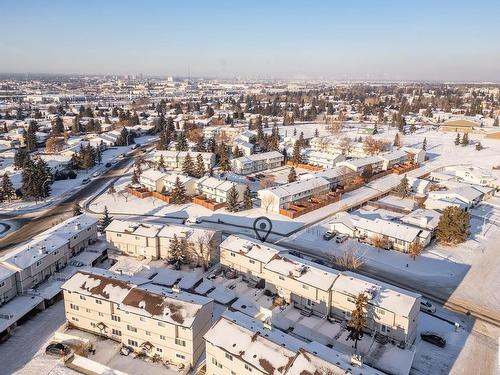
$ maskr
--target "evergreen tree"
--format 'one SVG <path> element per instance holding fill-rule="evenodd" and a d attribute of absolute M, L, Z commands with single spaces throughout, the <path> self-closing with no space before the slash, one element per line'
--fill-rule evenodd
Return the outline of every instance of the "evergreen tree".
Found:
<path fill-rule="evenodd" d="M 298 142 L 297 140 L 294 144 L 292 156 L 292 162 L 295 164 L 302 164 L 301 147 L 299 140 Z"/>
<path fill-rule="evenodd" d="M 304 135 L 302 131 L 299 136 L 298 142 L 300 147 L 304 147 L 306 144 L 304 139 Z"/>
<path fill-rule="evenodd" d="M 101 234 L 104 234 L 105 232 L 105 228 L 113 221 L 113 217 L 109 215 L 109 212 L 107 206 L 105 206 L 104 209 L 103 214 L 99 221 L 98 222 L 98 229 Z"/>
<path fill-rule="evenodd" d="M 32 121 L 29 123 L 28 130 L 23 132 L 23 136 L 26 149 L 30 152 L 32 151 L 36 151 L 37 149 L 37 144 L 36 133 L 38 130 L 38 126 L 36 122 L 37 121 Z"/>
<path fill-rule="evenodd" d="M 400 147 L 401 145 L 400 133 L 398 133 L 400 132 L 396 133 L 393 143 L 394 146 L 396 147 Z"/>
<path fill-rule="evenodd" d="M 454 143 L 456 144 L 454 145 L 459 145 L 461 142 L 460 138 L 460 134 L 458 133 L 457 133 Z"/>
<path fill-rule="evenodd" d="M 422 149 L 425 150 L 427 149 L 427 141 L 426 137 L 425 137 L 422 144 Z"/>
<path fill-rule="evenodd" d="M 160 157 L 157 163 L 157 170 L 164 172 L 166 168 L 166 164 L 164 159 L 163 154 L 160 154 Z"/>
<path fill-rule="evenodd" d="M 416 129 L 415 123 L 414 125 L 413 122 L 410 126 L 410 133 L 415 133 Z"/>
<path fill-rule="evenodd" d="M 14 156 L 14 166 L 17 170 L 17 168 L 21 168 L 25 164 L 26 160 L 30 158 L 28 150 L 23 147 L 18 149 L 17 150 Z"/>
<path fill-rule="evenodd" d="M 206 151 L 205 144 L 205 139 L 203 135 L 198 139 L 198 140 L 195 145 L 195 151 L 200 152 L 204 152 Z"/>
<path fill-rule="evenodd" d="M 78 216 L 83 214 L 82 208 L 81 207 L 78 202 L 75 202 L 72 209 L 73 215 L 74 216 Z"/>
<path fill-rule="evenodd" d="M 183 173 L 189 176 L 195 176 L 195 168 L 194 163 L 189 153 L 188 152 L 183 162 L 182 169 Z"/>
<path fill-rule="evenodd" d="M 171 192 L 171 203 L 174 204 L 184 204 L 187 200 L 185 188 L 180 181 L 179 177 L 177 177 L 173 188 Z"/>
<path fill-rule="evenodd" d="M 368 302 L 368 296 L 364 293 L 360 293 L 356 299 L 355 308 L 351 314 L 351 318 L 347 321 L 347 329 L 349 333 L 346 339 L 354 341 L 354 348 L 357 349 L 357 344 L 362 338 L 364 334 L 364 330 L 367 326 L 367 322 L 366 318 Z"/>
<path fill-rule="evenodd" d="M 252 209 L 253 207 L 252 194 L 250 189 L 249 186 L 247 186 L 243 197 L 243 205 L 246 210 Z"/>
<path fill-rule="evenodd" d="M 469 140 L 468 133 L 466 132 L 464 132 L 461 143 L 463 145 L 461 146 L 465 146 L 469 145 Z"/>
<path fill-rule="evenodd" d="M 455 245 L 466 241 L 469 234 L 470 222 L 470 214 L 460 207 L 450 206 L 444 209 L 441 216 L 437 227 L 436 234 L 437 240 L 446 244 Z"/>
<path fill-rule="evenodd" d="M 168 259 L 170 263 L 174 265 L 177 270 L 180 270 L 182 265 L 187 261 L 187 243 L 181 240 L 180 241 L 175 233 L 173 238 L 170 242 Z"/>
<path fill-rule="evenodd" d="M 239 158 L 243 156 L 243 152 L 241 151 L 237 145 L 234 147 L 233 154 L 233 158 Z"/>
<path fill-rule="evenodd" d="M 2 178 L 0 189 L 0 201 L 4 201 L 6 200 L 10 202 L 12 200 L 16 198 L 16 192 L 10 179 L 7 172 L 5 172 Z"/>
<path fill-rule="evenodd" d="M 408 178 L 407 179 L 406 173 L 401 180 L 399 184 L 396 188 L 396 192 L 403 198 L 406 198 L 410 193 L 411 189 Z"/>
<path fill-rule="evenodd" d="M 478 142 L 475 147 L 477 151 L 481 151 L 484 147 L 482 146 L 481 142 Z"/>
<path fill-rule="evenodd" d="M 223 171 L 229 171 L 232 169 L 231 168 L 228 157 L 226 151 L 226 149 L 224 145 L 220 145 L 219 150 L 219 161 L 220 169 Z"/>
<path fill-rule="evenodd" d="M 188 146 L 186 134 L 184 132 L 180 132 L 177 138 L 176 149 L 178 151 L 188 151 Z"/>
<path fill-rule="evenodd" d="M 163 130 L 165 131 L 161 131 L 157 145 L 157 150 L 167 150 L 170 142 L 169 135 L 168 137 L 167 131 Z"/>
<path fill-rule="evenodd" d="M 294 167 L 291 167 L 290 171 L 288 175 L 288 181 L 289 183 L 297 181 L 297 175 Z"/>
<path fill-rule="evenodd" d="M 238 209 L 239 194 L 236 188 L 237 187 L 234 183 L 233 185 L 229 191 L 227 196 L 226 207 L 229 212 L 236 212 Z"/>
<path fill-rule="evenodd" d="M 54 122 L 53 127 L 53 132 L 56 134 L 60 134 L 64 132 L 64 126 L 62 118 L 59 116 L 57 116 Z"/>
<path fill-rule="evenodd" d="M 373 132 L 373 136 L 374 135 L 378 134 L 378 129 L 377 124 L 374 124 Z"/>
<path fill-rule="evenodd" d="M 195 175 L 196 177 L 200 178 L 204 176 L 206 172 L 204 163 L 203 156 L 199 153 L 196 158 L 196 162 Z"/>
<path fill-rule="evenodd" d="M 496 117 L 493 123 L 493 126 L 497 127 L 498 125 L 499 127 L 499 119 L 500 118 Z"/>
<path fill-rule="evenodd" d="M 314 136 L 316 137 L 319 137 L 319 131 L 317 127 L 315 130 Z"/>
<path fill-rule="evenodd" d="M 297 130 L 294 126 L 293 134 L 294 138 L 297 134 Z"/>

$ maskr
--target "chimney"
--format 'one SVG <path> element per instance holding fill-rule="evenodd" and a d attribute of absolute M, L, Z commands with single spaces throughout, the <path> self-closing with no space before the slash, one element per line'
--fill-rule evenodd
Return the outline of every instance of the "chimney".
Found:
<path fill-rule="evenodd" d="M 76 223 L 75 226 L 75 228 L 76 230 L 80 230 L 81 228 L 81 224 L 80 223 Z"/>

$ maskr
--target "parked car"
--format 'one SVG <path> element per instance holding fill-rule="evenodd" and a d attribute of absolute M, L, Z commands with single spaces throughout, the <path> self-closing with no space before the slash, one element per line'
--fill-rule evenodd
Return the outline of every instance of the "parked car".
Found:
<path fill-rule="evenodd" d="M 324 265 L 323 266 L 327 264 L 321 259 L 313 259 L 313 262 L 320 265 Z"/>
<path fill-rule="evenodd" d="M 252 182 L 256 181 L 256 179 L 254 177 L 250 176 L 246 176 L 246 179 Z"/>
<path fill-rule="evenodd" d="M 61 343 L 57 343 L 53 342 L 55 343 L 51 343 L 46 347 L 45 352 L 48 355 L 60 357 L 63 357 L 69 354 L 71 350 L 69 347 Z"/>
<path fill-rule="evenodd" d="M 109 168 L 113 165 L 109 162 L 107 162 L 105 165 L 106 168 Z"/>
<path fill-rule="evenodd" d="M 186 222 L 189 223 L 196 224 L 200 224 L 202 222 L 201 219 L 202 218 L 196 217 L 190 217 L 186 219 Z"/>
<path fill-rule="evenodd" d="M 424 312 L 431 313 L 435 313 L 436 311 L 436 307 L 429 301 L 425 299 L 421 299 L 420 306 L 420 310 Z"/>
<path fill-rule="evenodd" d="M 100 172 L 94 172 L 92 175 L 92 177 L 96 178 L 97 177 L 100 175 Z"/>
<path fill-rule="evenodd" d="M 337 234 L 335 237 L 336 244 L 337 243 L 342 243 L 346 241 L 349 237 L 347 234 L 344 234 L 340 233 L 342 234 Z"/>
<path fill-rule="evenodd" d="M 325 241 L 329 241 L 335 237 L 335 233 L 331 231 L 328 231 L 324 233 L 323 238 Z"/>
<path fill-rule="evenodd" d="M 425 341 L 442 348 L 446 346 L 446 340 L 438 334 L 434 332 L 428 331 L 426 331 L 421 333 L 421 337 L 423 341 Z"/>
<path fill-rule="evenodd" d="M 297 251 L 292 250 L 288 252 L 290 253 L 288 254 L 290 254 L 296 257 L 301 258 L 302 258 L 302 254 Z"/>
<path fill-rule="evenodd" d="M 86 178 L 82 180 L 82 184 L 86 184 L 90 182 L 90 179 L 88 178 Z"/>

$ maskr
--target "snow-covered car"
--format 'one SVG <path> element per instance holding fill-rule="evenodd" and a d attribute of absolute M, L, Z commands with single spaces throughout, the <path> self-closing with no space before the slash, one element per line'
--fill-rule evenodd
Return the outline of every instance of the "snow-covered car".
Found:
<path fill-rule="evenodd" d="M 96 178 L 97 177 L 100 175 L 100 172 L 94 172 L 92 175 L 92 177 Z"/>
<path fill-rule="evenodd" d="M 349 237 L 347 234 L 344 234 L 340 233 L 335 236 L 335 239 L 336 243 L 342 243 L 346 241 Z"/>
<path fill-rule="evenodd" d="M 89 178 L 85 178 L 82 180 L 82 184 L 86 184 L 90 182 L 90 179 Z"/>
<path fill-rule="evenodd" d="M 424 312 L 431 313 L 435 313 L 436 311 L 436 307 L 429 301 L 425 299 L 421 299 L 420 306 L 420 310 Z"/>

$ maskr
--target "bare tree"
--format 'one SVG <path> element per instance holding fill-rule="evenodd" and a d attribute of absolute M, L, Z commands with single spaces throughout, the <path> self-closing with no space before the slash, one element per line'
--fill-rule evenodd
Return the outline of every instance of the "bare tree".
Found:
<path fill-rule="evenodd" d="M 190 244 L 188 252 L 192 254 L 193 261 L 195 261 L 197 265 L 202 266 L 205 271 L 209 268 L 212 259 L 210 258 L 216 249 L 216 245 L 214 241 L 214 234 L 208 231 L 204 231 L 199 233 L 198 233 L 194 239 Z"/>
<path fill-rule="evenodd" d="M 269 209 L 275 202 L 275 196 L 271 194 L 265 194 L 261 197 L 260 202 L 261 200 L 261 207 L 265 208 L 267 214 Z"/>
<path fill-rule="evenodd" d="M 338 120 L 332 120 L 327 122 L 327 130 L 333 135 L 337 135 L 342 131 L 343 127 L 343 122 Z"/>
<path fill-rule="evenodd" d="M 388 239 L 385 237 L 380 235 L 376 235 L 371 238 L 371 242 L 373 246 L 380 247 L 378 248 L 388 249 L 390 244 L 389 243 Z"/>
<path fill-rule="evenodd" d="M 364 256 L 359 254 L 357 250 L 351 248 L 346 251 L 340 256 L 335 258 L 335 264 L 343 268 L 351 270 L 356 270 L 362 266 L 365 262 Z"/>
<path fill-rule="evenodd" d="M 414 261 L 418 255 L 419 256 L 422 252 L 424 247 L 423 246 L 420 242 L 416 241 L 411 243 L 408 250 L 408 254 L 411 256 Z"/>
<path fill-rule="evenodd" d="M 340 142 L 339 145 L 340 148 L 343 155 L 348 155 L 352 152 L 353 144 L 351 138 L 347 137 L 343 137 Z"/>
<path fill-rule="evenodd" d="M 275 186 L 275 177 L 273 176 L 266 176 L 262 178 L 261 178 L 259 182 L 259 185 L 260 189 L 264 189 Z"/>

